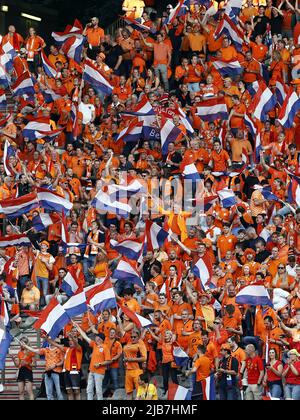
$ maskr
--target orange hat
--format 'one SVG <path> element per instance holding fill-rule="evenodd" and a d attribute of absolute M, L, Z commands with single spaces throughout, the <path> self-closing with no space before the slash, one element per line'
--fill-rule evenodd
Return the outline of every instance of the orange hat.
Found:
<path fill-rule="evenodd" d="M 212 241 L 210 239 L 206 238 L 204 238 L 203 240 L 202 238 L 202 243 L 206 245 L 205 246 L 209 248 L 212 247 Z"/>
<path fill-rule="evenodd" d="M 45 240 L 41 242 L 40 245 L 46 245 L 49 249 L 50 245 L 49 242 Z"/>

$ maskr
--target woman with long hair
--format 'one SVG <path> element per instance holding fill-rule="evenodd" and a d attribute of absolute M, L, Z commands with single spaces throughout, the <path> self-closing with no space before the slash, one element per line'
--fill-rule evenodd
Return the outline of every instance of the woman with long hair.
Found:
<path fill-rule="evenodd" d="M 282 383 L 282 378 L 283 366 L 282 361 L 278 360 L 278 356 L 275 349 L 271 348 L 268 353 L 269 357 L 269 360 L 266 366 L 266 372 L 263 381 L 263 385 L 268 388 L 272 397 L 279 398 L 281 397 L 283 392 Z"/>

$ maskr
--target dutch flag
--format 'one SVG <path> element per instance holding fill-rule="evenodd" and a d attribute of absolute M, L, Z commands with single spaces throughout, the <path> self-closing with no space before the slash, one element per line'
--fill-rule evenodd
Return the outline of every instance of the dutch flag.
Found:
<path fill-rule="evenodd" d="M 272 306 L 272 302 L 271 300 L 268 292 L 264 285 L 258 284 L 252 284 L 241 289 L 236 296 L 236 302 L 239 304 L 255 306 L 259 306 L 263 305 Z"/>
<path fill-rule="evenodd" d="M 170 383 L 169 386 L 168 391 L 168 395 L 167 400 L 182 400 L 180 401 L 187 400 L 191 400 L 191 397 L 192 395 L 190 390 L 186 388 L 179 385 L 173 384 L 175 383 Z"/>
<path fill-rule="evenodd" d="M 69 317 L 72 318 L 79 316 L 83 314 L 88 311 L 88 309 L 86 301 L 86 295 L 84 291 L 80 291 L 72 296 L 63 306 L 63 308 Z"/>
<path fill-rule="evenodd" d="M 34 86 L 30 75 L 28 71 L 22 74 L 11 87 L 11 88 L 13 95 L 17 97 L 25 95 L 32 96 L 35 94 Z"/>
<path fill-rule="evenodd" d="M 100 284 L 93 285 L 86 288 L 84 290 L 87 299 L 87 303 L 90 307 L 92 311 L 95 315 L 102 311 L 106 309 L 112 309 L 117 307 L 116 296 L 112 285 L 110 280 L 106 279 Z"/>
<path fill-rule="evenodd" d="M 205 101 L 197 107 L 197 111 L 196 115 L 198 115 L 203 121 L 207 121 L 211 122 L 216 120 L 217 119 L 226 120 L 228 117 L 228 111 L 227 106 L 224 99 L 210 99 Z"/>
<path fill-rule="evenodd" d="M 130 260 L 125 257 L 122 257 L 112 275 L 112 278 L 117 280 L 126 281 L 137 285 L 142 288 L 144 288 L 144 283 L 140 274 L 137 269 L 136 264 L 134 261 Z"/>
<path fill-rule="evenodd" d="M 0 202 L 0 212 L 4 214 L 11 219 L 20 217 L 20 216 L 29 212 L 34 209 L 39 207 L 38 197 L 36 193 L 31 193 L 20 197 L 12 199 L 4 200 Z"/>
<path fill-rule="evenodd" d="M 299 112 L 300 108 L 300 99 L 292 87 L 291 87 L 284 101 L 281 109 L 278 116 L 278 121 L 283 127 L 288 129 L 292 127 L 295 119 L 296 114 Z"/>
<path fill-rule="evenodd" d="M 110 240 L 110 243 L 111 247 L 122 255 L 132 260 L 138 260 L 139 257 L 143 247 L 144 241 L 145 240 L 138 239 L 126 239 L 119 242 L 118 242 L 114 240 Z"/>
<path fill-rule="evenodd" d="M 149 327 L 154 324 L 153 323 L 152 321 L 130 310 L 128 307 L 119 305 L 120 308 L 125 315 L 135 324 L 137 328 L 142 329 L 140 328 L 145 328 Z"/>
<path fill-rule="evenodd" d="M 167 156 L 168 152 L 168 146 L 170 142 L 175 142 L 181 133 L 180 129 L 177 128 L 171 120 L 167 119 L 161 128 L 161 140 L 162 154 Z"/>
<path fill-rule="evenodd" d="M 105 94 L 107 95 L 111 95 L 113 88 L 108 81 L 100 72 L 89 59 L 85 63 L 83 75 L 83 79 L 93 87 L 94 87 L 100 90 Z"/>
<path fill-rule="evenodd" d="M 45 332 L 51 339 L 55 339 L 63 329 L 70 321 L 70 318 L 64 309 L 59 303 L 54 296 L 42 313 L 41 316 L 33 326 L 37 330 L 41 330 Z"/>
<path fill-rule="evenodd" d="M 238 202 L 234 193 L 231 189 L 225 188 L 221 190 L 216 193 L 218 194 L 222 204 L 222 207 L 227 208 L 229 208 L 233 206 Z"/>
<path fill-rule="evenodd" d="M 60 212 L 64 211 L 67 213 L 73 208 L 73 204 L 69 201 L 65 199 L 65 198 L 54 192 L 47 189 L 37 187 L 37 194 L 41 207 L 42 207 L 47 210 Z"/>

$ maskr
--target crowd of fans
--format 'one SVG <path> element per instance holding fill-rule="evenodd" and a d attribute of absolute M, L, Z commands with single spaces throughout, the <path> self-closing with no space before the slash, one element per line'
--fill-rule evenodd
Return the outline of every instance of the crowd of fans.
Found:
<path fill-rule="evenodd" d="M 0 132 L 2 153 L 7 140 L 16 152 L 8 160 L 9 177 L 4 163 L 0 163 L 0 202 L 29 194 L 36 186 L 51 189 L 73 203 L 73 208 L 66 216 L 69 242 L 76 245 L 67 248 L 62 244 L 61 215 L 52 212 L 53 223 L 42 231 L 33 228 L 32 219 L 44 210 L 37 209 L 10 221 L 2 213 L 0 221 L 3 237 L 26 232 L 33 247 L 9 246 L 0 250 L 3 270 L 0 280 L 1 299 L 8 306 L 11 324 L 18 328 L 26 327 L 28 314 L 43 310 L 54 294 L 62 304 L 68 299 L 59 287 L 71 268 L 81 286 L 88 286 L 110 277 L 115 289 L 117 301 L 137 314 L 153 320 L 153 326 L 140 329 L 117 309 L 106 310 L 96 316 L 90 312 L 66 327 L 57 340 L 46 339 L 41 349 L 33 348 L 26 337 L 21 340 L 19 353 L 12 358 L 19 369 L 18 380 L 21 400 L 27 390 L 30 398 L 34 399 L 32 383 L 37 355 L 45 358 L 46 369 L 44 377 L 47 399 L 64 399 L 60 384 L 62 379 L 68 399 L 80 399 L 84 387 L 88 399 L 108 397 L 123 386 L 129 399 L 158 399 L 158 388 L 150 377 L 161 375 L 164 397 L 171 382 L 192 389 L 192 399 L 203 399 L 201 381 L 214 374 L 218 398 L 231 400 L 273 398 L 300 400 L 300 209 L 289 195 L 290 173 L 299 175 L 300 118 L 296 115 L 292 128 L 286 129 L 278 123 L 279 103 L 269 114 L 266 122 L 255 120 L 262 144 L 258 160 L 254 158 L 255 140 L 243 121 L 252 100 L 249 88 L 253 82 L 261 80 L 260 64 L 265 64 L 269 80 L 264 80 L 274 93 L 277 80 L 299 93 L 297 27 L 300 16 L 298 5 L 287 0 L 245 1 L 237 19 L 244 36 L 244 47 L 238 52 L 230 38 L 224 35 L 216 39 L 214 34 L 227 2 L 213 4 L 219 12 L 210 14 L 210 2 L 193 0 L 187 3 L 187 12 L 168 22 L 174 6 L 168 5 L 162 17 L 155 10 L 146 8 L 142 0 L 125 0 L 123 10 L 127 17 L 135 19 L 150 29 L 140 32 L 125 24 L 112 35 L 105 33 L 95 16 L 82 31 L 87 40 L 80 65 L 63 53 L 58 44 L 47 45 L 32 27 L 27 34 L 18 34 L 13 24 L 2 40 L 2 46 L 9 40 L 19 57 L 11 74 L 13 81 L 27 69 L 34 77 L 36 93 L 33 102 L 25 97 L 12 98 L 14 110 Z M 112 274 L 122 256 L 111 245 L 110 240 L 142 238 L 149 219 L 171 232 L 161 249 L 150 250 L 138 261 L 131 261 L 141 274 L 145 288 L 122 281 L 115 283 Z M 130 181 L 138 179 L 143 185 L 156 185 L 160 196 L 147 195 L 149 210 L 130 214 L 128 219 L 107 211 L 99 211 L 91 204 L 97 193 L 111 184 L 120 184 L 127 177 Z M 192 192 L 194 200 L 208 198 L 227 187 L 236 195 L 236 204 L 228 208 L 217 198 L 209 209 L 204 205 L 201 213 L 192 205 L 187 211 L 180 206 L 184 169 L 194 163 L 201 179 Z M 146 135 L 134 143 L 125 142 L 117 136 L 133 119 L 128 115 L 146 95 L 157 116 L 153 129 L 157 136 Z M 52 129 L 63 128 L 62 132 L 52 141 L 41 139 L 31 141 L 22 134 L 23 127 L 34 117 L 48 117 Z M 274 306 L 238 305 L 236 295 L 242 287 L 256 283 L 265 284 Z M 204 121 L 197 115 L 197 106 L 207 99 L 224 97 L 229 111 L 228 120 Z M 108 96 L 82 79 L 83 62 L 91 59 L 113 87 L 112 95 Z M 182 134 L 168 145 L 168 153 L 163 156 L 159 135 L 160 121 L 169 118 Z M 212 64 L 212 58 L 239 61 L 244 72 L 236 78 L 223 77 Z M 214 268 L 209 288 L 205 288 L 193 270 L 194 263 L 207 254 Z M 176 366 L 173 353 L 174 342 L 188 354 L 189 360 L 184 367 Z M 57 70 L 57 78 L 51 78 L 45 73 L 41 60 L 42 49 Z M 190 119 L 194 132 L 190 134 L 180 120 L 179 106 Z M 267 200 L 257 186 L 269 187 L 279 201 Z M 42 93 L 51 88 L 59 97 L 49 104 Z M 79 110 L 75 136 L 71 111 L 74 105 Z M 154 201 L 157 211 L 150 210 Z"/>

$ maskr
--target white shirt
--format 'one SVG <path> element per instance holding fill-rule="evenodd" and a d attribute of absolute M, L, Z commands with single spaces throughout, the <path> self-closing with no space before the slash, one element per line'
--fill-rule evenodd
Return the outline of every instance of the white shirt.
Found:
<path fill-rule="evenodd" d="M 95 108 L 93 104 L 84 104 L 82 101 L 79 106 L 79 110 L 83 115 L 83 124 L 87 124 L 91 122 L 93 115 L 94 112 L 95 114 Z"/>

